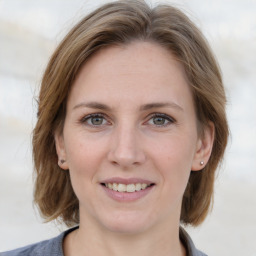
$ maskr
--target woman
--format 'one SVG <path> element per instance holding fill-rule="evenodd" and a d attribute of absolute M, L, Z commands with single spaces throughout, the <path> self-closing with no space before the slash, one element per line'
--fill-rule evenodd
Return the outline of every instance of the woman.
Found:
<path fill-rule="evenodd" d="M 180 223 L 198 226 L 206 217 L 212 201 L 215 171 L 223 157 L 228 137 L 228 128 L 225 111 L 226 100 L 220 72 L 217 64 L 206 41 L 198 29 L 182 12 L 170 6 L 164 5 L 151 8 L 142 1 L 118 1 L 104 5 L 83 19 L 70 31 L 57 48 L 50 61 L 43 77 L 39 99 L 38 119 L 33 136 L 33 152 L 36 174 L 34 199 L 46 221 L 59 219 L 68 226 L 72 228 L 52 239 L 2 254 L 6 256 L 13 255 L 152 255 L 205 255 L 196 248 L 186 232 L 180 227 Z"/>

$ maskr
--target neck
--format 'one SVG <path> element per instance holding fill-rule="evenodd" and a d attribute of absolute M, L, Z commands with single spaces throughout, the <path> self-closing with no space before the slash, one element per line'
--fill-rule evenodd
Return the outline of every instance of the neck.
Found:
<path fill-rule="evenodd" d="M 67 236 L 64 242 L 64 256 L 71 256 L 75 255 L 80 256 L 84 255 L 93 256 L 91 255 L 106 256 L 110 255 L 113 256 L 144 255 L 151 256 L 155 255 L 162 256 L 185 256 L 186 254 L 185 249 L 179 239 L 179 226 L 173 227 L 169 227 L 167 231 L 165 227 L 158 227 L 159 230 L 147 231 L 135 234 L 120 233 L 107 230 L 103 232 L 88 226 L 81 224 L 79 229 L 75 230 Z"/>

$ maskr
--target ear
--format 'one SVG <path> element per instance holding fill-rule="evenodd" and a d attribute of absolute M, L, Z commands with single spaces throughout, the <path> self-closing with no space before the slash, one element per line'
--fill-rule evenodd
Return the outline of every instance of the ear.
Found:
<path fill-rule="evenodd" d="M 56 131 L 54 135 L 56 150 L 58 157 L 58 163 L 59 167 L 63 169 L 64 170 L 68 170 L 69 168 L 67 160 L 67 157 L 65 147 L 64 138 L 62 133 Z"/>
<path fill-rule="evenodd" d="M 208 124 L 204 129 L 203 133 L 199 139 L 198 139 L 196 151 L 193 161 L 191 169 L 193 171 L 198 171 L 203 169 L 207 163 L 211 155 L 214 140 L 215 132 L 215 128 L 213 123 L 211 122 L 208 123 Z"/>

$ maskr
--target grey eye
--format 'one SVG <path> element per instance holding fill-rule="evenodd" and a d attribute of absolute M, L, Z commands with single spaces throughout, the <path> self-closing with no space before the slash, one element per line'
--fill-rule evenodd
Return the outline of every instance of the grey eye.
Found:
<path fill-rule="evenodd" d="M 165 119 L 167 118 L 161 117 L 153 117 L 152 119 L 154 120 L 152 120 L 154 124 L 159 126 L 160 125 L 164 125 L 169 121 Z"/>
<path fill-rule="evenodd" d="M 90 122 L 91 124 L 96 126 L 101 125 L 104 123 L 104 118 L 102 117 L 92 117 L 88 120 L 89 124 Z"/>
<path fill-rule="evenodd" d="M 158 127 L 165 127 L 170 125 L 176 122 L 175 121 L 173 118 L 166 114 L 162 113 L 154 113 L 148 121 L 148 124 Z"/>
<path fill-rule="evenodd" d="M 106 125 L 108 122 L 106 118 L 101 114 L 91 114 L 87 116 L 86 116 L 83 118 L 82 118 L 81 122 L 84 124 L 88 125 L 92 127 L 98 127 L 96 126 Z"/>

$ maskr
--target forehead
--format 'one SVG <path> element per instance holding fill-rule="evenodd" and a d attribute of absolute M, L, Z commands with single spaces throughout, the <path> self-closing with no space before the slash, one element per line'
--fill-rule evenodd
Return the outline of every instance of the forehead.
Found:
<path fill-rule="evenodd" d="M 181 76 L 186 80 L 186 75 L 183 66 L 170 51 L 156 43 L 150 42 L 137 41 L 124 45 L 110 46 L 99 50 L 88 59 L 82 68 L 78 75 L 78 80 L 82 72 L 89 79 L 93 72 L 98 74 L 98 76 L 93 78 L 95 79 L 103 77 L 107 74 L 112 75 L 123 75 L 123 76 L 131 74 L 144 74 L 151 75 L 151 77 L 166 78 L 166 73 L 169 73 L 173 81 L 177 76 Z M 147 77 L 141 77 L 142 79 Z M 174 77 L 174 73 L 176 73 Z"/>
<path fill-rule="evenodd" d="M 127 45 L 117 46 L 112 46 L 102 49 L 92 56 L 84 65 L 81 69 L 72 87 L 70 98 L 72 102 L 74 98 L 77 100 L 85 98 L 92 100 L 99 100 L 105 102 L 111 100 L 119 99 L 124 94 L 127 100 L 131 98 L 135 99 L 137 96 L 137 102 L 148 103 L 158 100 L 167 101 L 171 98 L 181 105 L 183 101 L 192 100 L 191 92 L 183 66 L 169 51 L 155 43 L 147 42 L 134 42 Z"/>

